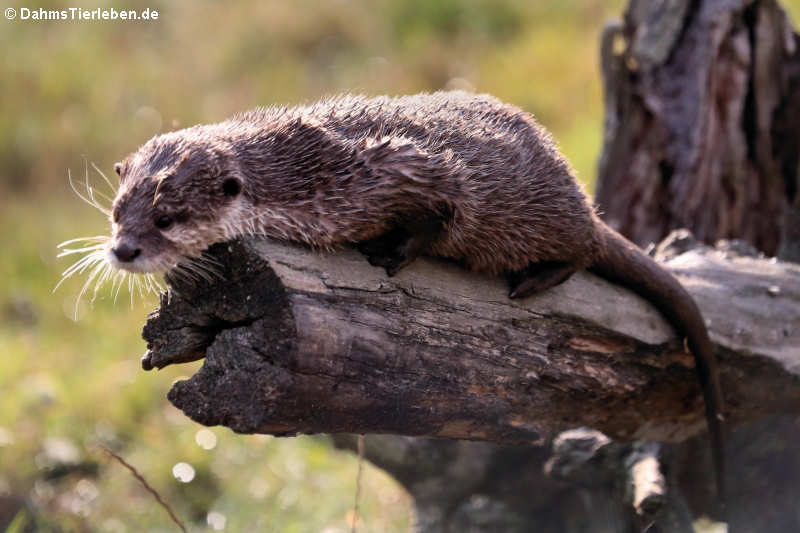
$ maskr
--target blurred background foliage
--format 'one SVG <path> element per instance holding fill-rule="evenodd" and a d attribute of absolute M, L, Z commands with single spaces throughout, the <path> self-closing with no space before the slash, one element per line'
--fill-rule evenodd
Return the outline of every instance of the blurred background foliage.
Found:
<path fill-rule="evenodd" d="M 157 9 L 159 20 L 58 22 L 0 20 L 0 236 L 4 248 L 0 268 L 0 521 L 17 515 L 40 531 L 173 531 L 175 526 L 128 473 L 95 449 L 96 442 L 115 448 L 139 469 L 196 531 L 213 530 L 335 533 L 349 531 L 357 464 L 351 454 L 334 451 L 323 436 L 288 439 L 236 435 L 223 428 L 202 428 L 171 407 L 164 397 L 172 381 L 195 371 L 197 363 L 153 373 L 141 372 L 138 361 L 145 348 L 139 333 L 147 312 L 158 302 L 151 295 L 129 306 L 125 294 L 116 305 L 104 290 L 93 304 L 76 300 L 82 280 L 69 280 L 53 295 L 52 290 L 69 261 L 55 259 L 57 243 L 74 237 L 106 233 L 108 221 L 70 193 L 66 172 L 83 177 L 89 162 L 113 176 L 112 165 L 155 134 L 201 122 L 212 122 L 257 105 L 300 103 L 342 91 L 389 95 L 458 88 L 492 93 L 535 114 L 553 133 L 583 181 L 590 187 L 601 141 L 602 105 L 596 43 L 605 20 L 621 15 L 623 0 L 276 0 L 246 3 L 151 0 L 109 4 L 119 9 Z M 368 467 L 363 481 L 360 532 L 407 532 L 413 521 L 408 496 L 381 472 Z M 10 1 L 4 7 L 62 9 L 74 4 L 54 1 L 27 4 Z M 783 3 L 793 13 L 800 13 L 800 0 Z M 98 174 L 90 170 L 92 183 L 103 183 Z"/>

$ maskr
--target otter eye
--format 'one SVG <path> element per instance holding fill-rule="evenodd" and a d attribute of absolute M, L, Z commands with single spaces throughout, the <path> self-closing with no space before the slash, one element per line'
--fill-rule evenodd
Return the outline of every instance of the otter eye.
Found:
<path fill-rule="evenodd" d="M 232 197 L 238 195 L 241 188 L 237 179 L 230 178 L 223 181 L 222 188 L 224 195 Z"/>
<path fill-rule="evenodd" d="M 163 215 L 155 219 L 154 223 L 157 228 L 162 229 L 166 229 L 172 225 L 173 221 L 172 217 L 167 215 Z"/>

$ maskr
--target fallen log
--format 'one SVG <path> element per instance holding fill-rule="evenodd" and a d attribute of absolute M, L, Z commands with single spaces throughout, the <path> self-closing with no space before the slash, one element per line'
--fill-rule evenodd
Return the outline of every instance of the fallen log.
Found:
<path fill-rule="evenodd" d="M 504 282 L 439 261 L 421 259 L 391 279 L 352 249 L 328 254 L 265 240 L 245 240 L 215 245 L 210 252 L 221 265 L 219 278 L 190 284 L 175 282 L 143 329 L 149 348 L 142 365 L 156 367 L 206 357 L 196 375 L 174 384 L 168 399 L 195 421 L 208 425 L 225 425 L 238 432 L 289 435 L 304 433 L 382 433 L 481 440 L 502 444 L 536 444 L 559 431 L 580 426 L 592 427 L 614 438 L 680 442 L 704 429 L 702 405 L 690 355 L 655 310 L 634 294 L 582 272 L 563 285 L 522 301 L 507 299 Z M 800 402 L 800 266 L 744 254 L 730 244 L 718 249 L 702 246 L 677 254 L 685 238 L 659 249 L 667 268 L 674 272 L 698 302 L 717 348 L 730 421 L 732 425 L 777 413 L 797 413 Z"/>

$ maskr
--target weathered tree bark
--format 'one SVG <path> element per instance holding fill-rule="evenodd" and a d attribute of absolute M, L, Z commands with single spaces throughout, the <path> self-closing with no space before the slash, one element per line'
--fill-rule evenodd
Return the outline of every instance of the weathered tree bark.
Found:
<path fill-rule="evenodd" d="M 658 241 L 674 228 L 689 228 L 699 240 L 710 243 L 722 238 L 742 238 L 770 256 L 779 253 L 784 259 L 800 261 L 800 195 L 798 191 L 798 157 L 800 141 L 800 44 L 785 13 L 774 0 L 669 0 L 661 2 L 631 0 L 623 24 L 609 25 L 603 36 L 602 55 L 606 111 L 604 148 L 599 168 L 596 199 L 608 223 L 642 247 Z"/>
<path fill-rule="evenodd" d="M 581 274 L 566 284 L 522 302 L 506 299 L 504 282 L 424 259 L 393 279 L 352 251 L 328 255 L 268 241 L 248 241 L 214 249 L 226 269 L 224 282 L 180 286 L 145 326 L 149 364 L 157 367 L 205 355 L 206 363 L 191 380 L 177 383 L 169 398 L 199 423 L 227 425 L 238 431 L 283 434 L 329 432 L 390 433 L 485 440 L 505 444 L 531 444 L 561 429 L 586 425 L 614 437 L 680 441 L 703 430 L 702 402 L 694 377 L 693 360 L 659 315 L 646 302 L 589 274 Z M 789 264 L 745 257 L 725 258 L 709 248 L 685 253 L 668 263 L 697 299 L 719 349 L 723 381 L 732 422 L 800 408 L 800 388 L 793 385 L 795 371 L 800 371 L 800 269 Z M 761 381 L 750 379 L 758 371 Z"/>
<path fill-rule="evenodd" d="M 194 377 L 175 384 L 168 397 L 191 418 L 206 425 L 223 424 L 237 431 L 290 435 L 298 433 L 387 433 L 479 440 L 519 447 L 509 455 L 465 444 L 459 459 L 474 469 L 467 474 L 485 480 L 484 488 L 507 472 L 508 485 L 496 484 L 491 501 L 504 521 L 514 519 L 505 530 L 493 523 L 478 531 L 525 531 L 533 521 L 541 526 L 542 516 L 532 516 L 530 473 L 546 453 L 536 448 L 559 430 L 588 425 L 620 439 L 643 438 L 677 442 L 703 431 L 702 409 L 690 357 L 657 313 L 635 295 L 586 274 L 522 303 L 506 299 L 505 283 L 427 259 L 419 261 L 392 279 L 351 250 L 329 255 L 266 241 L 246 241 L 219 245 L 211 249 L 226 270 L 217 282 L 175 287 L 175 291 L 149 319 L 144 332 L 149 348 L 145 365 L 158 367 L 205 356 L 204 364 Z M 721 356 L 722 379 L 734 425 L 773 413 L 797 413 L 800 400 L 800 266 L 703 248 L 678 255 L 667 263 L 698 300 Z M 474 502 L 462 483 L 451 497 L 464 508 L 461 514 L 444 513 L 441 499 L 426 501 L 432 531 L 454 530 L 457 520 L 488 515 L 469 511 Z M 601 506 L 627 491 L 626 472 L 586 477 L 603 486 L 623 486 L 613 494 L 593 487 Z M 616 445 L 612 457 L 632 457 L 632 445 Z M 631 513 L 618 501 L 616 519 L 632 521 Z M 694 477 L 710 487 L 710 469 L 700 469 Z M 523 496 L 504 493 L 506 486 L 524 487 Z M 680 506 L 668 505 L 662 517 L 673 516 Z M 406 477 L 410 490 L 426 483 Z M 388 469 L 403 481 L 403 468 Z M 475 453 L 493 459 L 482 466 Z M 662 252 L 668 256 L 685 240 Z"/>

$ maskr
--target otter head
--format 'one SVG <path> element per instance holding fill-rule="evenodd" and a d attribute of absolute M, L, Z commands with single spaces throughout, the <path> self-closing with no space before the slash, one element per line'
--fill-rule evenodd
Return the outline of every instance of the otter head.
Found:
<path fill-rule="evenodd" d="M 231 238 L 238 233 L 236 220 L 242 220 L 244 205 L 242 190 L 244 181 L 235 159 L 225 148 L 196 128 L 192 128 L 155 137 L 114 167 L 120 178 L 120 186 L 111 210 L 112 234 L 106 248 L 107 261 L 115 268 L 137 273 L 164 272 L 173 269 L 184 260 L 200 256 L 210 244 Z"/>

